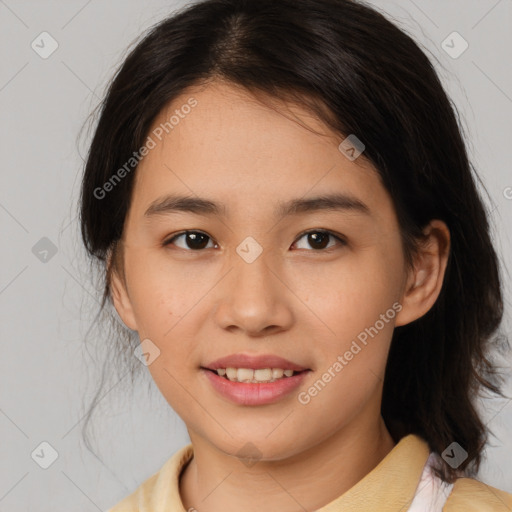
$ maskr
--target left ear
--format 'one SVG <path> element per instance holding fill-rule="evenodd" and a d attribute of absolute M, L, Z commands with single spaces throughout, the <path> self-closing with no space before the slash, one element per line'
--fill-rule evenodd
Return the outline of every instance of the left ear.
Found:
<path fill-rule="evenodd" d="M 431 309 L 438 297 L 443 284 L 450 248 L 450 231 L 443 221 L 435 219 L 431 221 L 423 231 L 427 238 L 420 246 L 415 262 L 413 271 L 409 273 L 400 303 L 402 308 L 396 317 L 395 326 L 405 325 L 423 316 Z"/>

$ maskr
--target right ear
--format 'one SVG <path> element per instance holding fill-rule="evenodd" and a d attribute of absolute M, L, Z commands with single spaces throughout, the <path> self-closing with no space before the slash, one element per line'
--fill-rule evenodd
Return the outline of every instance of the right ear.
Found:
<path fill-rule="evenodd" d="M 137 325 L 131 302 L 128 293 L 124 277 L 120 276 L 118 272 L 118 267 L 114 266 L 111 271 L 110 285 L 112 302 L 119 316 L 125 325 L 132 330 L 138 331 Z M 107 263 L 109 269 L 111 264 L 112 251 L 108 256 Z"/>

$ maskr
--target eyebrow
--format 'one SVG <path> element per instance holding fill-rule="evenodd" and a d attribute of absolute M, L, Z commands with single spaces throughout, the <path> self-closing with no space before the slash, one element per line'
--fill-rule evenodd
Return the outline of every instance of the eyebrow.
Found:
<path fill-rule="evenodd" d="M 338 193 L 336 194 L 326 194 L 314 197 L 293 199 L 278 205 L 274 212 L 275 218 L 282 218 L 288 216 L 317 211 L 347 211 L 371 216 L 371 209 L 360 200 L 352 195 Z M 174 195 L 167 195 L 153 201 L 144 213 L 145 218 L 160 215 L 164 215 L 176 212 L 185 212 L 208 216 L 214 215 L 226 217 L 227 211 L 225 205 L 217 203 L 208 199 L 198 197 Z"/>

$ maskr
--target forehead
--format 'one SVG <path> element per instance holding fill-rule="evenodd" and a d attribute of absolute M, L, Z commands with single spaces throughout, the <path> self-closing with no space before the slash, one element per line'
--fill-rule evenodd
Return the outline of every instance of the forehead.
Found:
<path fill-rule="evenodd" d="M 356 196 L 378 212 L 391 207 L 390 199 L 382 185 L 377 172 L 362 156 L 351 162 L 337 147 L 344 137 L 334 133 L 308 111 L 295 104 L 272 101 L 273 107 L 259 101 L 249 93 L 235 86 L 223 83 L 213 83 L 206 86 L 192 88 L 176 98 L 161 111 L 153 123 L 149 135 L 155 144 L 138 166 L 132 205 L 140 217 L 151 202 L 166 193 L 171 194 L 179 193 L 210 198 L 225 205 L 224 211 L 229 215 L 232 209 L 243 208 L 244 213 L 262 214 L 266 208 L 275 213 L 277 204 L 289 199 L 338 192 Z"/>

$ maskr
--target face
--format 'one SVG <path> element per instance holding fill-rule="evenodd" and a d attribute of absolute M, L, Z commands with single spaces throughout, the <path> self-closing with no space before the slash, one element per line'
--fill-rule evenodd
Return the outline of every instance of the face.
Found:
<path fill-rule="evenodd" d="M 114 277 L 114 305 L 126 324 L 137 331 L 151 353 L 159 355 L 147 366 L 164 397 L 185 422 L 192 440 L 202 438 L 226 453 L 234 454 L 249 441 L 267 458 L 277 460 L 307 450 L 339 432 L 362 427 L 380 418 L 380 401 L 385 365 L 393 329 L 410 311 L 402 301 L 407 280 L 398 225 L 392 202 L 371 165 L 361 156 L 352 162 L 337 148 L 343 138 L 334 134 L 300 107 L 286 104 L 286 116 L 227 84 L 213 83 L 201 89 L 192 89 L 163 110 L 153 124 L 154 134 L 178 110 L 181 114 L 161 140 L 152 135 L 155 145 L 137 167 L 134 190 L 123 234 L 124 278 Z M 236 354 L 244 356 L 277 356 L 306 371 L 268 384 L 230 383 L 210 370 L 213 361 Z M 286 362 L 227 362 L 236 368 L 281 368 Z M 170 195 L 196 199 L 196 203 L 168 201 Z"/>

